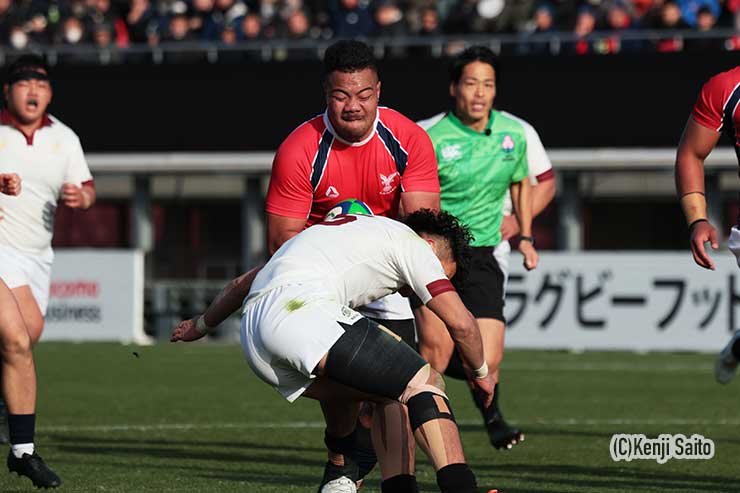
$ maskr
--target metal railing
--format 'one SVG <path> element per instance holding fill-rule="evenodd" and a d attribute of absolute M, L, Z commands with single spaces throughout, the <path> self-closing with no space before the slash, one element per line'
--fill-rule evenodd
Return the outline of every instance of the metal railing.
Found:
<path fill-rule="evenodd" d="M 8 59 L 27 53 L 40 53 L 46 56 L 50 64 L 89 64 L 112 65 L 127 63 L 208 63 L 260 61 L 309 60 L 320 60 L 333 39 L 273 39 L 269 40 L 240 41 L 230 45 L 219 41 L 197 41 L 165 42 L 152 46 L 144 44 L 132 44 L 126 47 L 85 45 L 35 45 L 18 50 L 6 46 L 0 47 L 0 65 L 5 64 Z M 596 31 L 582 38 L 569 31 L 556 31 L 545 33 L 502 34 L 498 33 L 426 36 L 370 37 L 363 40 L 372 46 L 379 58 L 407 56 L 411 54 L 418 56 L 440 57 L 456 53 L 466 46 L 480 44 L 488 46 L 497 54 L 528 55 L 532 53 L 558 55 L 570 53 L 568 48 L 578 41 L 596 42 L 615 39 L 631 43 L 630 48 L 620 49 L 619 53 L 638 52 L 656 52 L 655 43 L 661 40 L 674 39 L 690 42 L 697 40 L 713 40 L 723 42 L 740 36 L 740 31 L 724 28 L 718 28 L 705 32 L 694 30 L 668 30 L 640 29 L 616 31 Z M 725 43 L 725 50 L 735 50 L 738 43 Z"/>

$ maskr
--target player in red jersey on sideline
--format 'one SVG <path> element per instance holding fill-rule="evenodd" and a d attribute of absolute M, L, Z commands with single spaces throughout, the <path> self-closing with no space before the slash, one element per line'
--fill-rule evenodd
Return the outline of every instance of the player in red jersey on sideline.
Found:
<path fill-rule="evenodd" d="M 740 65 L 730 70 L 715 75 L 704 86 L 687 123 L 679 145 L 676 161 L 676 186 L 684 214 L 689 227 L 691 249 L 695 263 L 704 268 L 714 270 L 715 266 L 704 245 L 708 242 L 714 250 L 719 248 L 718 236 L 715 228 L 708 220 L 704 183 L 704 161 L 717 144 L 722 133 L 726 134 L 734 147 L 740 164 Z M 740 358 L 740 331 L 736 331 L 730 341 L 718 356 L 715 366 L 715 376 L 718 382 L 727 383 L 734 377 Z M 738 260 L 740 266 L 740 225 L 736 224 L 730 230 L 729 247 Z"/>

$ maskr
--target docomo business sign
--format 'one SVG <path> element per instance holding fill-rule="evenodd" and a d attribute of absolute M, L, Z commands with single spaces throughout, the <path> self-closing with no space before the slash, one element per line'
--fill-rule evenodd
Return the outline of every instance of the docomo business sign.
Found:
<path fill-rule="evenodd" d="M 55 257 L 52 269 L 49 304 L 46 316 L 46 323 L 43 340 L 104 341 L 114 341 L 144 343 L 150 342 L 143 330 L 143 298 L 144 272 L 143 253 L 135 250 L 122 250 L 60 249 L 55 251 Z"/>
<path fill-rule="evenodd" d="M 710 252 L 718 269 L 710 272 L 695 265 L 689 252 L 681 253 L 636 252 L 564 253 L 542 252 L 539 265 L 536 270 L 527 273 L 521 265 L 521 255 L 513 251 L 510 260 L 512 268 L 507 290 L 505 313 L 509 325 L 506 336 L 506 347 L 531 348 L 583 349 L 666 350 L 719 351 L 726 343 L 733 330 L 740 328 L 740 270 L 733 255 L 727 250 Z"/>

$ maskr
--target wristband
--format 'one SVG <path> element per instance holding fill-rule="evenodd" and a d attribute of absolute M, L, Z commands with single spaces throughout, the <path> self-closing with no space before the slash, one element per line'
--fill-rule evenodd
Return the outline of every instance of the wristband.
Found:
<path fill-rule="evenodd" d="M 707 209 L 706 200 L 704 194 L 699 191 L 685 193 L 680 199 L 680 204 L 687 224 L 690 225 L 694 224 L 698 219 L 707 219 Z"/>
<path fill-rule="evenodd" d="M 527 241 L 531 243 L 533 247 L 535 244 L 535 238 L 531 236 L 520 236 L 520 241 Z"/>
<path fill-rule="evenodd" d="M 693 228 L 697 223 L 702 222 L 708 222 L 708 219 L 704 218 L 700 218 L 693 221 L 688 227 L 689 231 L 692 231 Z"/>
<path fill-rule="evenodd" d="M 210 327 L 205 323 L 204 316 L 200 315 L 196 321 L 195 328 L 200 334 L 206 334 L 210 331 L 211 327 Z"/>
<path fill-rule="evenodd" d="M 476 379 L 483 379 L 487 377 L 489 371 L 488 366 L 486 361 L 484 361 L 482 366 L 476 370 L 474 372 Z"/>

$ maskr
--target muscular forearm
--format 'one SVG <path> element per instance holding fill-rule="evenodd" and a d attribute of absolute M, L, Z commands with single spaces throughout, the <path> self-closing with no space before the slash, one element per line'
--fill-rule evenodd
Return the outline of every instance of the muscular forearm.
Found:
<path fill-rule="evenodd" d="M 241 306 L 250 289 L 256 275 L 263 266 L 259 265 L 251 270 L 230 282 L 214 300 L 203 314 L 203 320 L 208 327 L 215 327 L 225 320 Z"/>

